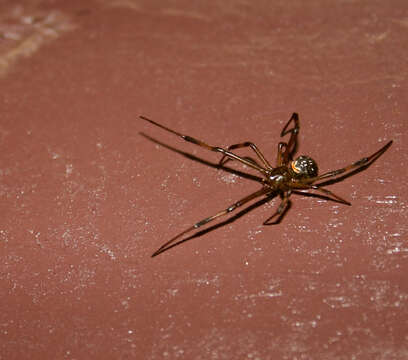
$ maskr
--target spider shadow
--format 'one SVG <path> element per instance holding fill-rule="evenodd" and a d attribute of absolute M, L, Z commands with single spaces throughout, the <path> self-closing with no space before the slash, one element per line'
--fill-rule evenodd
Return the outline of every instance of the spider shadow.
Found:
<path fill-rule="evenodd" d="M 224 171 L 238 176 L 244 178 L 261 183 L 262 183 L 262 178 L 255 175 L 243 172 L 230 167 L 211 162 L 176 148 L 162 142 L 142 132 L 139 132 L 140 135 L 152 142 L 174 152 L 187 158 L 212 168 L 219 169 Z"/>
<path fill-rule="evenodd" d="M 248 206 L 229 218 L 221 222 L 217 223 L 197 232 L 166 247 L 155 253 L 152 257 L 159 255 L 169 250 L 186 242 L 202 236 L 217 229 L 234 222 L 243 216 L 272 200 L 279 195 L 277 192 L 268 194 L 263 198 Z M 298 191 L 294 191 L 293 194 L 316 198 L 341 203 L 341 202 L 331 198 L 324 195 L 312 193 L 305 193 Z M 283 217 L 284 218 L 290 207 L 290 205 L 278 218 L 277 220 L 271 223 L 264 223 L 269 220 L 267 220 L 262 224 L 266 226 L 277 225 L 282 221 Z"/>
<path fill-rule="evenodd" d="M 191 235 L 184 239 L 179 240 L 179 241 L 164 248 L 159 251 L 154 253 L 153 257 L 161 254 L 169 250 L 186 242 L 202 236 L 217 229 L 233 222 L 245 215 L 251 211 L 259 207 L 272 200 L 278 194 L 270 194 L 264 198 L 259 200 L 243 209 L 234 215 L 223 221 L 215 224 L 197 232 Z"/>
<path fill-rule="evenodd" d="M 218 170 L 220 169 L 224 171 L 249 180 L 255 181 L 262 184 L 263 180 L 260 177 L 222 165 L 208 161 L 164 143 L 140 131 L 139 134 L 148 140 L 189 159 Z M 221 222 L 199 231 L 193 234 L 188 237 L 168 246 L 169 247 L 164 248 L 159 252 L 156 253 L 152 256 L 156 256 L 168 250 L 185 242 L 201 236 L 233 222 L 246 214 L 252 210 L 264 204 L 273 198 L 278 194 L 269 194 L 269 195 L 249 206 L 227 219 Z"/>

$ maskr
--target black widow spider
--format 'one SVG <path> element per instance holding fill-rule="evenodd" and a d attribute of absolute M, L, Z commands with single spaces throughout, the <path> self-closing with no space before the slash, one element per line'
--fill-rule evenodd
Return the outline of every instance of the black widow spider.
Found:
<path fill-rule="evenodd" d="M 254 143 L 247 142 L 231 145 L 227 149 L 209 145 L 202 141 L 187 135 L 184 135 L 143 116 L 139 117 L 146 121 L 180 137 L 186 141 L 195 144 L 211 151 L 218 152 L 223 155 L 218 166 L 223 166 L 228 160 L 236 160 L 260 172 L 264 178 L 258 178 L 262 185 L 261 189 L 232 204 L 227 208 L 215 214 L 200 221 L 177 235 L 165 243 L 151 255 L 154 257 L 174 246 L 175 241 L 187 233 L 231 212 L 252 200 L 263 195 L 270 197 L 277 194 L 281 196 L 282 200 L 275 213 L 263 222 L 264 226 L 279 223 L 290 204 L 289 196 L 294 192 L 309 193 L 301 190 L 315 190 L 323 193 L 325 198 L 348 205 L 352 204 L 321 186 L 337 182 L 348 176 L 367 168 L 391 146 L 391 140 L 371 156 L 363 158 L 343 168 L 331 171 L 318 176 L 318 167 L 316 162 L 308 156 L 302 155 L 293 160 L 293 155 L 296 150 L 299 130 L 299 116 L 294 112 L 280 134 L 281 137 L 290 134 L 289 142 L 279 142 L 276 166 L 272 166 Z M 258 161 L 250 157 L 242 157 L 235 154 L 230 150 L 247 147 L 252 149 L 257 157 Z M 289 128 L 292 122 L 294 127 Z M 322 180 L 325 182 L 315 183 Z"/>

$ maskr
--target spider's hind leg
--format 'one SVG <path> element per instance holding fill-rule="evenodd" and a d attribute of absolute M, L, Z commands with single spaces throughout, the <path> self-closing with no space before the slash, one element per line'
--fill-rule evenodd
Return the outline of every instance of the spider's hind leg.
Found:
<path fill-rule="evenodd" d="M 325 180 L 325 181 L 315 185 L 321 185 L 329 180 L 336 180 L 341 177 L 338 175 L 346 176 L 353 173 L 353 171 L 358 171 L 359 169 L 363 170 L 367 168 L 375 161 L 392 145 L 393 141 L 392 140 L 387 143 L 381 148 L 377 151 L 371 155 L 363 158 L 343 168 L 327 172 L 314 178 L 307 179 L 310 184 L 317 181 Z"/>
<path fill-rule="evenodd" d="M 285 145 L 285 148 L 283 150 L 280 146 L 281 155 L 278 155 L 278 159 L 283 165 L 287 165 L 292 158 L 297 149 L 298 141 L 298 135 L 300 128 L 299 121 L 299 117 L 297 113 L 293 113 L 291 117 L 287 123 L 282 130 L 281 137 L 286 136 L 284 135 L 290 134 L 289 142 L 285 143 L 279 143 Z M 293 122 L 293 126 L 288 130 L 289 125 Z"/>
<path fill-rule="evenodd" d="M 299 123 L 299 117 L 297 113 L 293 113 L 291 117 L 288 121 L 286 125 L 284 127 L 281 132 L 281 137 L 285 136 L 287 134 L 292 133 L 296 134 L 298 133 L 300 128 Z M 290 130 L 287 129 L 292 121 L 294 122 L 294 124 L 293 128 L 289 129 Z"/>

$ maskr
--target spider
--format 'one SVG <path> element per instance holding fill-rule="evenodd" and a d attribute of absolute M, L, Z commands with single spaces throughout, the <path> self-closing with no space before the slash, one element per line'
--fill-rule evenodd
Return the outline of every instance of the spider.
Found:
<path fill-rule="evenodd" d="M 293 160 L 293 155 L 297 148 L 299 129 L 299 117 L 297 113 L 293 113 L 291 117 L 282 130 L 280 136 L 290 135 L 289 140 L 278 144 L 277 158 L 276 165 L 272 166 L 257 146 L 253 143 L 248 141 L 232 145 L 226 148 L 212 146 L 191 136 L 182 134 L 143 116 L 140 118 L 177 136 L 186 141 L 215 152 L 223 154 L 218 164 L 220 168 L 230 160 L 235 160 L 259 172 L 263 177 L 256 177 L 262 186 L 259 190 L 243 198 L 229 206 L 225 209 L 194 224 L 165 243 L 151 255 L 154 257 L 183 241 L 175 242 L 186 234 L 203 226 L 223 216 L 228 214 L 252 200 L 262 196 L 270 198 L 279 194 L 281 198 L 281 202 L 274 214 L 264 221 L 263 225 L 270 225 L 279 223 L 290 206 L 290 197 L 293 192 L 311 194 L 306 190 L 314 190 L 322 193 L 324 198 L 347 205 L 352 204 L 322 186 L 334 183 L 365 169 L 384 153 L 392 145 L 391 140 L 376 152 L 345 167 L 318 175 L 318 165 L 310 156 L 302 155 Z M 257 158 L 238 156 L 230 150 L 248 147 L 253 151 Z"/>

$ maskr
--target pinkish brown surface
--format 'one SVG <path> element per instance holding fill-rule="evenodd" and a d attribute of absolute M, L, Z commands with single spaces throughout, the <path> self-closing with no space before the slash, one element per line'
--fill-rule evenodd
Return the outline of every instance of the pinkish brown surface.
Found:
<path fill-rule="evenodd" d="M 8 0 L 0 4 L 0 359 L 408 359 L 408 257 L 407 112 L 408 5 L 406 1 L 232 1 L 212 2 L 170 1 L 18 1 Z M 313 198 L 293 196 L 293 206 L 279 226 L 261 226 L 278 204 L 277 199 L 230 223 L 152 259 L 151 255 L 162 243 L 195 222 L 222 209 L 259 188 L 259 184 L 189 158 L 145 138 L 141 132 L 169 146 L 215 164 L 219 157 L 137 119 L 141 113 L 173 128 L 222 147 L 246 140 L 255 141 L 271 160 L 275 159 L 280 130 L 294 110 L 301 115 L 300 150 L 316 159 L 322 171 L 339 168 L 379 149 L 389 139 L 395 144 L 367 170 L 329 188 L 352 202 L 350 207 Z"/>

